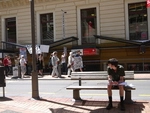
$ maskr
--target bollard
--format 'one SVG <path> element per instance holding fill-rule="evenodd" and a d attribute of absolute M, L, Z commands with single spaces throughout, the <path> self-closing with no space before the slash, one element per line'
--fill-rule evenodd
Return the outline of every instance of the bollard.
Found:
<path fill-rule="evenodd" d="M 81 78 L 79 78 L 79 86 L 81 86 Z"/>

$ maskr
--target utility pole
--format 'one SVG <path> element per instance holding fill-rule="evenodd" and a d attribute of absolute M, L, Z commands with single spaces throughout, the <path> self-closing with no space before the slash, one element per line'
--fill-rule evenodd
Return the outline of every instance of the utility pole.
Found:
<path fill-rule="evenodd" d="M 62 12 L 62 27 L 63 39 L 65 39 L 66 38 L 65 33 L 65 14 L 68 13 L 63 10 L 61 10 Z M 67 54 L 67 48 L 65 47 L 64 46 L 63 50 L 65 54 L 66 56 Z"/>
<path fill-rule="evenodd" d="M 62 26 L 63 36 L 63 40 L 65 37 L 65 14 L 68 12 L 66 12 L 62 10 L 61 9 L 62 13 Z"/>
<path fill-rule="evenodd" d="M 30 1 L 31 15 L 31 27 L 32 41 L 32 98 L 37 99 L 41 99 L 39 97 L 38 82 L 38 77 L 36 69 L 36 58 L 35 43 L 35 28 L 34 13 L 34 0 L 28 0 Z"/>

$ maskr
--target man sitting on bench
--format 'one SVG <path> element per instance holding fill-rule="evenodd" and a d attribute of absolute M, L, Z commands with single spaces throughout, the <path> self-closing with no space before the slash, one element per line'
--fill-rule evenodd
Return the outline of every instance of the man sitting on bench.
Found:
<path fill-rule="evenodd" d="M 109 110 L 113 107 L 112 102 L 112 88 L 119 88 L 120 100 L 120 108 L 123 112 L 125 109 L 123 100 L 124 94 L 124 86 L 122 85 L 118 85 L 123 82 L 124 82 L 124 78 L 125 74 L 123 66 L 118 64 L 118 60 L 114 58 L 111 58 L 110 60 L 109 58 L 107 71 L 108 73 L 108 81 L 109 81 L 107 89 L 108 93 L 109 103 L 107 107 L 105 108 L 108 110 Z"/>

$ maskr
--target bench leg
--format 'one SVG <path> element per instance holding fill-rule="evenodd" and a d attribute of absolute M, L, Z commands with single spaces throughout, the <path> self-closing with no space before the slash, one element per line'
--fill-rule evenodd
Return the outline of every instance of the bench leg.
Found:
<path fill-rule="evenodd" d="M 80 92 L 79 91 L 81 90 L 76 89 L 74 90 L 73 91 L 73 98 L 76 102 L 76 100 L 81 100 L 80 96 Z"/>
<path fill-rule="evenodd" d="M 130 103 L 131 104 L 135 102 L 131 99 L 131 90 L 125 90 L 125 98 L 124 102 L 126 103 Z"/>

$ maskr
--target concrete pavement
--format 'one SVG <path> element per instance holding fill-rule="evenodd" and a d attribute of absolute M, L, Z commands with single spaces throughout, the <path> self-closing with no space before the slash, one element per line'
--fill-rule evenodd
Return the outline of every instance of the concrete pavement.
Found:
<path fill-rule="evenodd" d="M 119 101 L 115 100 L 113 102 L 113 109 L 109 110 L 109 111 L 104 108 L 108 105 L 108 101 L 103 99 L 99 100 L 97 98 L 97 100 L 90 98 L 91 99 L 87 98 L 86 100 L 80 101 L 72 101 L 72 98 L 56 98 L 46 97 L 42 97 L 38 100 L 36 100 L 30 97 L 21 97 L 15 96 L 17 97 L 0 97 L 0 113 L 150 113 L 150 100 L 145 101 L 139 100 L 132 104 L 125 104 L 126 111 L 120 111 L 118 107 L 118 105 Z M 150 74 L 135 74 L 135 79 L 137 79 L 141 80 L 146 79 L 144 80 L 150 79 Z M 43 76 L 45 77 L 39 77 L 39 79 L 43 79 L 47 80 L 54 79 L 59 79 L 57 80 L 66 79 L 68 80 L 71 79 L 64 75 L 61 76 L 64 78 L 52 78 L 51 76 L 47 75 Z M 27 78 L 23 78 L 23 80 L 31 79 L 31 77 L 25 77 Z M 8 78 L 6 78 L 6 80 L 10 79 L 10 77 Z"/>
<path fill-rule="evenodd" d="M 53 77 L 50 75 L 44 75 L 43 77 L 39 76 L 38 79 L 46 80 L 53 79 L 51 80 L 55 79 L 59 80 L 63 79 L 70 80 L 70 79 L 71 78 L 66 75 L 61 75 L 61 78 L 57 78 Z M 148 80 L 149 79 L 150 81 L 150 73 L 144 73 L 140 74 L 134 74 L 134 79 L 137 80 Z M 31 79 L 31 76 L 27 75 L 24 75 L 26 76 L 22 79 L 26 80 Z M 7 79 L 8 79 L 8 80 L 12 78 L 12 74 L 11 76 L 5 78 Z"/>

